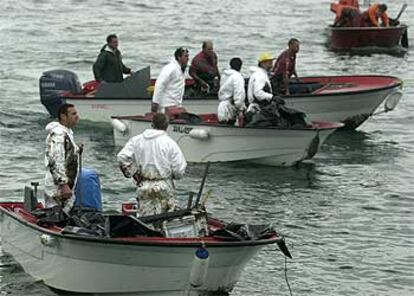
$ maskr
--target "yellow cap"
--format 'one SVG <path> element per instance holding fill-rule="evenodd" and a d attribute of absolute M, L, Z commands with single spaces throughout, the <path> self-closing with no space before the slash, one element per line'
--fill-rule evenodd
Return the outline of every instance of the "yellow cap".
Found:
<path fill-rule="evenodd" d="M 271 53 L 267 52 L 262 52 L 259 56 L 258 61 L 259 63 L 270 60 L 273 60 L 274 58 Z"/>
<path fill-rule="evenodd" d="M 152 96 L 154 92 L 155 86 L 153 85 L 149 86 L 147 88 L 147 93 Z"/>

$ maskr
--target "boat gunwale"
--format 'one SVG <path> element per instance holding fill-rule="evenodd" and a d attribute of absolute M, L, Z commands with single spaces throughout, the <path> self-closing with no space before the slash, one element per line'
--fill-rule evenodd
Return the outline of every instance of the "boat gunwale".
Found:
<path fill-rule="evenodd" d="M 243 127 L 230 125 L 220 124 L 218 122 L 210 123 L 196 123 L 178 122 L 170 121 L 169 124 L 170 126 L 175 125 L 183 125 L 195 127 L 206 127 L 219 128 L 234 129 L 241 130 L 239 129 L 258 130 L 281 131 L 310 131 L 315 132 L 336 129 L 344 127 L 344 124 L 340 122 L 320 121 L 312 121 L 313 125 L 309 127 L 301 128 L 282 128 L 277 126 L 261 127 Z M 151 123 L 151 119 L 145 118 L 141 115 L 131 115 L 129 116 L 111 116 L 111 119 L 126 120 L 130 120 L 136 122 L 142 122 Z M 327 126 L 315 126 L 315 123 L 323 124 Z M 202 113 L 198 115 L 207 114 L 215 114 L 213 113 Z"/>
<path fill-rule="evenodd" d="M 356 95 L 390 89 L 402 86 L 402 81 L 399 77 L 384 75 L 344 75 L 342 76 L 308 76 L 298 78 L 300 79 L 315 79 L 344 78 L 354 77 L 357 78 L 386 78 L 391 79 L 396 81 L 391 85 L 381 86 L 373 89 L 353 90 L 330 93 L 309 93 L 305 94 L 285 95 L 281 95 L 282 98 L 289 99 L 308 97 L 340 96 L 341 95 Z M 94 101 L 121 100 L 129 101 L 134 100 L 149 100 L 153 97 L 150 96 L 146 97 L 130 97 L 126 98 L 118 97 L 88 97 L 82 94 L 83 95 L 75 95 L 71 96 L 63 95 L 61 99 L 73 100 L 77 101 L 96 100 Z M 183 101 L 189 100 L 194 101 L 202 101 L 206 100 L 208 101 L 213 100 L 218 101 L 217 96 L 195 97 L 188 97 L 184 96 Z"/>
<path fill-rule="evenodd" d="M 188 238 L 188 242 L 186 239 L 158 238 L 158 240 L 146 240 L 148 241 L 140 240 L 128 240 L 128 238 L 117 239 L 111 238 L 90 237 L 59 233 L 36 225 L 27 221 L 16 213 L 3 206 L 3 204 L 23 204 L 16 202 L 0 202 L 0 215 L 4 214 L 7 215 L 21 224 L 35 230 L 58 238 L 79 241 L 93 242 L 112 245 L 141 246 L 145 247 L 149 246 L 164 247 L 170 248 L 174 247 L 185 248 L 192 248 L 204 245 L 207 247 L 214 248 L 249 247 L 273 244 L 283 240 L 283 238 L 276 235 L 270 238 L 252 241 L 217 241 L 206 240 L 202 238 Z M 0 221 L 3 221 L 4 217 L 0 217 Z M 162 243 L 161 239 L 166 240 Z"/>
<path fill-rule="evenodd" d="M 333 31 L 362 31 L 360 32 L 366 31 L 370 31 L 374 32 L 381 31 L 403 31 L 407 29 L 408 29 L 409 26 L 405 24 L 401 24 L 400 26 L 378 27 L 335 27 L 332 25 L 330 25 L 327 27 Z"/>

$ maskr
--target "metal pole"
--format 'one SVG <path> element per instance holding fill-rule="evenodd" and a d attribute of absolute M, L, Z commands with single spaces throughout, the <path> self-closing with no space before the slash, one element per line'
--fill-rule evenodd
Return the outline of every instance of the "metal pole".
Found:
<path fill-rule="evenodd" d="M 400 11 L 395 20 L 396 21 L 398 21 L 402 14 L 406 9 L 408 6 L 408 4 L 404 3 Z"/>
<path fill-rule="evenodd" d="M 81 143 L 79 146 L 79 173 L 77 182 L 76 186 L 81 186 L 82 170 L 82 160 L 83 146 Z M 82 211 L 82 204 L 83 200 L 82 193 L 82 187 L 79 187 L 79 216 L 81 215 Z M 77 187 L 73 188 L 76 189 L 76 188 Z"/>
<path fill-rule="evenodd" d="M 205 183 L 209 168 L 210 164 L 210 162 L 207 162 L 207 163 L 203 177 L 199 191 L 197 197 L 195 204 L 196 207 L 199 204 L 202 193 Z"/>

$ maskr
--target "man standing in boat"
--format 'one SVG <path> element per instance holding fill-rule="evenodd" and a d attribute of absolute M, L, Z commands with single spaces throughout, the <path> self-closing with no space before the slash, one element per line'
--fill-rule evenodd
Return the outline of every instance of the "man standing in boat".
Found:
<path fill-rule="evenodd" d="M 158 214 L 174 210 L 176 202 L 175 199 L 176 193 L 173 179 L 179 179 L 184 175 L 187 163 L 181 150 L 175 141 L 169 137 L 166 131 L 168 127 L 168 119 L 166 115 L 161 113 L 157 113 L 153 115 L 152 124 L 152 128 L 146 130 L 141 134 L 130 139 L 119 153 L 117 157 L 121 170 L 126 178 L 133 178 L 137 186 L 138 216 L 144 216 Z"/>
<path fill-rule="evenodd" d="M 107 43 L 101 49 L 96 61 L 93 66 L 93 72 L 96 80 L 100 82 L 118 83 L 123 81 L 123 74 L 132 74 L 131 69 L 127 67 L 123 64 L 122 57 L 121 53 L 118 48 L 119 43 L 116 35 L 112 34 L 106 38 Z"/>
<path fill-rule="evenodd" d="M 221 77 L 220 86 L 218 97 L 220 102 L 218 108 L 217 114 L 219 122 L 233 125 L 236 121 L 237 115 L 242 112 L 246 109 L 245 104 L 245 81 L 243 77 L 240 72 L 242 65 L 242 60 L 238 57 L 230 59 L 230 69 L 226 69 Z"/>
<path fill-rule="evenodd" d="M 74 202 L 74 191 L 79 171 L 79 156 L 82 148 L 75 144 L 72 128 L 76 126 L 79 121 L 79 116 L 73 104 L 63 104 L 58 111 L 58 122 L 51 122 L 45 127 L 48 134 L 46 140 L 45 163 L 46 172 L 45 177 L 45 207 L 50 208 L 57 206 L 62 206 L 65 212 L 69 212 Z"/>
<path fill-rule="evenodd" d="M 202 44 L 202 51 L 200 52 L 193 58 L 189 71 L 190 76 L 194 79 L 196 86 L 196 92 L 207 94 L 208 93 L 217 93 L 219 86 L 220 74 L 218 68 L 218 59 L 217 55 L 214 50 L 212 41 L 204 41 Z"/>
<path fill-rule="evenodd" d="M 151 112 L 155 112 L 168 113 L 168 108 L 177 107 L 181 107 L 185 89 L 185 72 L 189 58 L 189 53 L 186 48 L 180 47 L 175 51 L 174 56 L 170 63 L 165 66 L 157 78 L 154 89 L 151 108 Z"/>
<path fill-rule="evenodd" d="M 272 80 L 275 92 L 279 95 L 290 95 L 289 85 L 289 81 L 292 76 L 298 77 L 296 70 L 296 56 L 299 51 L 300 45 L 299 40 L 293 38 L 288 41 L 288 49 L 282 52 L 277 59 L 274 65 L 272 70 L 273 76 Z"/>

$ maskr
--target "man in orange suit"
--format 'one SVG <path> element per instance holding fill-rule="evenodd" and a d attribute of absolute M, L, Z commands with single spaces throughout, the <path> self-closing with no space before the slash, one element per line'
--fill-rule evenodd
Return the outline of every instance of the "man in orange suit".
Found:
<path fill-rule="evenodd" d="M 365 26 L 372 27 L 378 27 L 379 25 L 379 19 L 381 19 L 382 23 L 383 26 L 388 27 L 389 25 L 389 20 L 388 16 L 386 12 L 388 7 L 384 4 L 372 4 L 368 9 L 368 10 L 363 13 L 363 21 Z"/>

